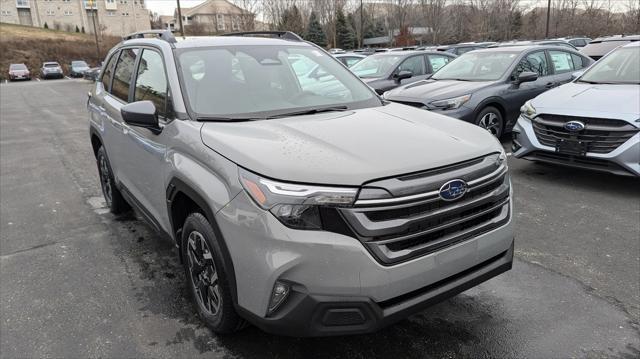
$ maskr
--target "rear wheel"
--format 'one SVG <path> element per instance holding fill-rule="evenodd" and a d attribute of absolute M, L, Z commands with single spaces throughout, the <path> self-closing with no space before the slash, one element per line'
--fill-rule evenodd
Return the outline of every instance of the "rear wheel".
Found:
<path fill-rule="evenodd" d="M 234 308 L 226 269 L 221 255 L 221 251 L 218 239 L 207 219 L 201 213 L 192 213 L 187 218 L 183 227 L 181 244 L 182 248 L 183 263 L 188 284 L 198 315 L 211 330 L 219 334 L 229 334 L 242 328 L 245 324 L 244 320 L 238 316 Z"/>
<path fill-rule="evenodd" d="M 483 128 L 495 136 L 495 137 L 500 138 L 503 132 L 504 127 L 504 123 L 503 118 L 501 113 L 496 107 L 488 106 L 481 111 L 476 117 L 476 125 Z"/>
<path fill-rule="evenodd" d="M 107 206 L 112 214 L 119 214 L 128 211 L 130 207 L 123 197 L 121 193 L 116 186 L 110 164 L 105 150 L 103 146 L 100 146 L 96 155 L 101 187 Z"/>

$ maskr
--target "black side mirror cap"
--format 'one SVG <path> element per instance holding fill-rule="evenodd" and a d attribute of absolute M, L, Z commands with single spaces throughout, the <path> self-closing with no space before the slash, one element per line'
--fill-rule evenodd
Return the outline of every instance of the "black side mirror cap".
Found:
<path fill-rule="evenodd" d="M 397 81 L 402 81 L 400 80 L 411 78 L 413 75 L 414 74 L 410 71 L 404 70 L 399 72 L 394 75 L 394 79 Z"/>
<path fill-rule="evenodd" d="M 516 78 L 516 83 L 519 84 L 527 82 L 532 82 L 537 80 L 538 78 L 538 74 L 534 72 L 525 71 L 525 72 L 520 73 L 517 79 Z"/>
<path fill-rule="evenodd" d="M 131 125 L 148 129 L 157 134 L 161 132 L 161 128 L 159 125 L 158 114 L 155 105 L 150 101 L 139 101 L 124 105 L 121 109 L 121 114 L 124 122 Z"/>

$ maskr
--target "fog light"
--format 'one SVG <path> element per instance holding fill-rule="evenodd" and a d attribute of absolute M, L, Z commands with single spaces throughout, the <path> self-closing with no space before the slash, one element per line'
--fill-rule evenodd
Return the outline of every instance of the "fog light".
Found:
<path fill-rule="evenodd" d="M 278 281 L 274 285 L 272 292 L 269 304 L 268 310 L 268 314 L 273 313 L 284 301 L 287 297 L 290 291 L 290 287 L 288 284 Z"/>

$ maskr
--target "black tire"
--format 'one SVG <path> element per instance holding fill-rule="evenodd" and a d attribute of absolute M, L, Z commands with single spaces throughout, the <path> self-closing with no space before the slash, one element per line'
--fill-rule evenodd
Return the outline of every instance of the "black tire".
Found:
<path fill-rule="evenodd" d="M 218 334 L 230 334 L 243 328 L 246 323 L 235 311 L 229 283 L 227 276 L 228 272 L 224 265 L 219 240 L 207 219 L 200 213 L 192 213 L 186 219 L 183 227 L 181 243 L 181 250 L 187 285 L 191 294 L 196 311 L 204 323 L 214 332 Z"/>
<path fill-rule="evenodd" d="M 103 145 L 98 150 L 96 156 L 97 163 L 101 186 L 104 198 L 108 208 L 109 208 L 111 213 L 116 214 L 120 214 L 127 211 L 131 208 L 122 195 L 116 186 L 115 183 L 111 167 Z"/>
<path fill-rule="evenodd" d="M 496 107 L 488 106 L 478 113 L 475 120 L 475 124 L 485 129 L 499 139 L 502 135 L 504 130 L 504 120 L 502 114 Z"/>

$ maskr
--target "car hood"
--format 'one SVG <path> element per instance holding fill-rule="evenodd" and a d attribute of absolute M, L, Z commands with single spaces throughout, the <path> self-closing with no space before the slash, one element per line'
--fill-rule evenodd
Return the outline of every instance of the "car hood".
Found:
<path fill-rule="evenodd" d="M 569 83 L 544 93 L 532 100 L 532 104 L 538 113 L 546 113 L 562 115 L 619 119 L 628 121 L 636 126 L 640 125 L 636 120 L 640 119 L 640 85 L 610 85 L 604 84 L 600 85 L 579 83 Z"/>
<path fill-rule="evenodd" d="M 492 82 L 465 81 L 447 80 L 437 80 L 429 79 L 402 86 L 388 92 L 385 98 L 394 101 L 417 101 L 425 103 L 435 100 L 438 100 L 461 96 L 472 93 L 482 88 L 489 86 Z"/>
<path fill-rule="evenodd" d="M 201 131 L 202 141 L 210 148 L 243 167 L 267 177 L 294 182 L 357 186 L 371 180 L 430 169 L 467 160 L 502 150 L 499 142 L 484 130 L 464 122 L 434 113 L 398 104 L 390 104 L 383 107 L 293 117 L 280 119 L 227 123 L 205 123 Z"/>

